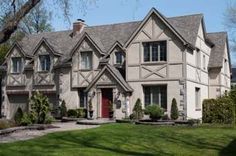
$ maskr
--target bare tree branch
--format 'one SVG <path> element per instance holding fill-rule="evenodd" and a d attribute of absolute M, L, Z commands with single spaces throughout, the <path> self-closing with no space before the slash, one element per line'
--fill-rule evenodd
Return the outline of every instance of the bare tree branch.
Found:
<path fill-rule="evenodd" d="M 40 1 L 41 0 L 28 0 L 16 13 L 15 15 L 10 17 L 7 21 L 5 25 L 4 25 L 2 30 L 0 32 L 0 44 L 3 43 L 9 39 L 10 37 L 15 31 L 16 30 L 19 23 L 26 14 L 30 12 L 30 10 L 36 6 Z"/>

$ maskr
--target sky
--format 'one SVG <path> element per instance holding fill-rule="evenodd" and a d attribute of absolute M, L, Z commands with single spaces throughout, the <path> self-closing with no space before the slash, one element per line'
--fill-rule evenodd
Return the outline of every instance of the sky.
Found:
<path fill-rule="evenodd" d="M 71 20 L 72 24 L 78 18 L 84 19 L 86 24 L 90 26 L 116 23 L 133 21 L 142 20 L 147 14 L 152 7 L 154 7 L 160 12 L 167 17 L 186 15 L 190 14 L 203 13 L 207 32 L 211 32 L 226 31 L 226 28 L 224 26 L 224 14 L 227 7 L 230 3 L 236 2 L 236 0 L 95 0 L 96 2 L 89 0 L 91 2 L 85 10 L 81 9 L 81 5 L 79 5 L 78 0 L 74 0 L 78 3 L 74 3 L 71 13 Z M 59 18 L 55 16 L 52 20 L 52 25 L 56 31 L 70 29 L 73 27 L 67 23 L 67 25 L 63 18 Z M 232 60 L 233 64 L 236 64 L 236 61 Z M 231 54 L 233 59 L 236 55 Z"/>

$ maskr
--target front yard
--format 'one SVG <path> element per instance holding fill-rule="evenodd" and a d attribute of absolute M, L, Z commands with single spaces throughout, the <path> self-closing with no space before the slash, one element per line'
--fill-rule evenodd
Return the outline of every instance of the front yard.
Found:
<path fill-rule="evenodd" d="M 0 144 L 0 156 L 15 156 L 13 155 L 21 156 L 34 155 L 32 156 L 47 155 L 63 155 L 68 156 L 77 155 L 137 155 L 141 156 L 164 155 L 220 155 L 224 156 L 229 155 L 235 155 L 236 151 L 236 128 L 228 126 L 206 126 L 206 125 L 198 127 L 172 126 L 164 126 L 160 127 L 154 126 L 137 125 L 127 124 L 109 124 L 93 129 L 62 132 L 54 133 L 38 138 L 31 140 L 5 144 Z"/>

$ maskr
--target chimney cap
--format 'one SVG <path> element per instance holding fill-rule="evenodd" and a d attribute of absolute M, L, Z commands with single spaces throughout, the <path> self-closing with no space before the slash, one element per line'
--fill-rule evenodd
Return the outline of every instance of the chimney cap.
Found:
<path fill-rule="evenodd" d="M 85 22 L 85 20 L 81 19 L 77 19 L 78 22 Z"/>

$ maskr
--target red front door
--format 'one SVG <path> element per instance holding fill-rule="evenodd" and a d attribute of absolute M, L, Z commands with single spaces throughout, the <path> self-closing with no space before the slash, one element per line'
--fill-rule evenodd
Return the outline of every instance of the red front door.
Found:
<path fill-rule="evenodd" d="M 102 118 L 109 118 L 109 101 L 112 101 L 113 97 L 112 93 L 112 89 L 102 89 Z"/>

